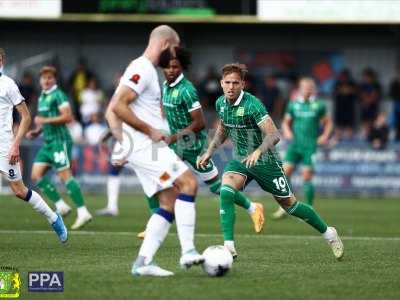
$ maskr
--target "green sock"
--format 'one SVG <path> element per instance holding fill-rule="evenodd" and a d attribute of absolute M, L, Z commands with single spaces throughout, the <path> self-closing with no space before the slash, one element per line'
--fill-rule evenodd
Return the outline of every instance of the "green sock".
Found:
<path fill-rule="evenodd" d="M 157 197 L 155 196 L 150 197 L 146 196 L 146 200 L 148 201 L 148 205 L 151 213 L 152 215 L 159 207 L 159 201 Z"/>
<path fill-rule="evenodd" d="M 234 200 L 235 204 L 247 210 L 248 209 L 250 208 L 251 202 L 242 192 L 238 191 L 236 191 Z"/>
<path fill-rule="evenodd" d="M 322 219 L 314 210 L 310 205 L 298 201 L 286 210 L 291 215 L 295 216 L 305 221 L 306 222 L 321 233 L 322 233 L 326 232 L 327 228 L 327 224 Z"/>
<path fill-rule="evenodd" d="M 41 192 L 54 203 L 62 199 L 56 188 L 47 177 L 42 177 L 42 178 L 38 180 L 37 185 Z"/>
<path fill-rule="evenodd" d="M 65 186 L 69 195 L 76 206 L 76 207 L 80 207 L 84 206 L 84 200 L 79 184 L 74 177 L 71 177 L 66 181 Z"/>
<path fill-rule="evenodd" d="M 206 183 L 208 186 L 211 193 L 218 195 L 220 194 L 221 181 L 217 176 L 217 178 L 211 181 L 207 181 Z"/>
<path fill-rule="evenodd" d="M 312 182 L 313 181 L 304 181 L 303 188 L 304 196 L 307 204 L 308 204 L 311 206 L 313 206 L 314 198 L 314 186 Z"/>
<path fill-rule="evenodd" d="M 222 229 L 224 240 L 227 241 L 227 240 L 232 241 L 234 240 L 234 235 L 235 213 L 234 200 L 235 198 L 236 190 L 228 185 L 222 185 L 220 192 L 220 222 Z"/>

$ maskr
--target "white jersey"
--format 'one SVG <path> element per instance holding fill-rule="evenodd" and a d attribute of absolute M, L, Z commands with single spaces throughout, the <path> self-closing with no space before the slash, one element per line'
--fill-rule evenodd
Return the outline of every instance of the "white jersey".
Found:
<path fill-rule="evenodd" d="M 0 142 L 0 156 L 7 156 L 13 141 L 14 137 L 12 129 L 13 127 L 13 120 L 12 115 L 13 111 L 13 107 L 21 103 L 24 99 L 14 81 L 9 77 L 4 74 L 0 76 Z"/>
<path fill-rule="evenodd" d="M 161 92 L 156 69 L 150 60 L 144 56 L 141 56 L 130 63 L 120 81 L 120 85 L 124 85 L 134 90 L 138 97 L 130 104 L 130 108 L 135 114 L 139 118 L 143 121 L 149 124 L 154 128 L 169 131 L 167 121 L 163 118 L 161 110 Z M 123 124 L 123 148 L 129 147 L 130 149 L 135 151 L 146 147 L 152 143 L 151 139 L 145 134 L 134 129 L 130 126 L 124 123 Z"/>

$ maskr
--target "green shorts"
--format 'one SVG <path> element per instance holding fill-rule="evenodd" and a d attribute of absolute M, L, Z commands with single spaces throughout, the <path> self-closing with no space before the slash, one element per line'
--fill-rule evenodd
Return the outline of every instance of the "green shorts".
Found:
<path fill-rule="evenodd" d="M 218 176 L 218 170 L 215 165 L 213 161 L 210 159 L 209 163 L 204 169 L 198 168 L 197 167 L 196 163 L 198 158 L 201 154 L 201 151 L 187 150 L 182 151 L 182 153 L 177 153 L 174 146 L 170 146 L 170 147 L 181 159 L 189 164 L 191 168 L 200 178 L 203 182 L 206 182 Z"/>
<path fill-rule="evenodd" d="M 71 167 L 70 160 L 71 162 L 73 142 L 69 141 L 62 142 L 54 141 L 56 142 L 46 143 L 41 147 L 34 160 L 34 163 L 41 164 L 45 164 L 50 166 L 54 168 L 58 171 L 61 171 L 65 169 L 69 169 Z"/>
<path fill-rule="evenodd" d="M 253 178 L 263 190 L 270 193 L 274 196 L 281 198 L 286 198 L 291 196 L 292 194 L 291 188 L 285 175 L 282 167 L 282 163 L 276 160 L 266 163 L 258 164 L 248 169 L 244 164 L 237 160 L 231 160 L 227 165 L 224 170 L 224 174 L 229 172 L 236 173 L 240 174 L 246 177 L 245 185 L 249 184 Z"/>
<path fill-rule="evenodd" d="M 305 167 L 313 169 L 314 168 L 316 149 L 314 148 L 309 149 L 305 148 L 306 149 L 301 149 L 297 146 L 293 144 L 290 144 L 286 152 L 284 162 L 292 165 L 296 165 L 300 163 Z"/>

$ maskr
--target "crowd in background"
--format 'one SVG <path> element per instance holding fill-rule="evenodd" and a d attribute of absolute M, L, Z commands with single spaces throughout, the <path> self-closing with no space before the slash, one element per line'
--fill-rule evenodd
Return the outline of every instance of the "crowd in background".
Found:
<path fill-rule="evenodd" d="M 383 89 L 377 73 L 372 68 L 367 68 L 363 71 L 360 79 L 356 80 L 350 70 L 344 70 L 338 74 L 331 95 L 318 95 L 319 98 L 332 100 L 332 115 L 335 125 L 335 130 L 332 138 L 333 144 L 339 141 L 360 140 L 368 140 L 375 149 L 383 149 L 390 139 L 400 141 L 400 77 L 394 78 L 387 90 Z M 74 139 L 78 143 L 87 143 L 91 145 L 96 145 L 107 128 L 104 118 L 105 109 L 118 83 L 122 72 L 116 73 L 113 82 L 100 84 L 95 72 L 88 67 L 84 59 L 80 59 L 75 70 L 61 87 L 69 94 L 76 120 L 69 125 Z M 246 90 L 258 96 L 263 102 L 274 121 L 279 124 L 283 116 L 287 102 L 296 99 L 297 95 L 296 84 L 297 78 L 282 78 L 273 74 L 267 74 L 261 77 L 249 75 L 246 80 Z M 189 76 L 196 86 L 207 118 L 215 119 L 214 107 L 215 101 L 222 93 L 220 86 L 220 73 L 211 65 L 204 76 L 200 78 L 193 72 Z M 37 102 L 40 92 L 37 87 L 38 78 L 27 70 L 19 82 L 19 88 L 34 116 L 37 111 Z M 393 101 L 390 112 L 382 110 L 382 102 L 384 98 Z"/>

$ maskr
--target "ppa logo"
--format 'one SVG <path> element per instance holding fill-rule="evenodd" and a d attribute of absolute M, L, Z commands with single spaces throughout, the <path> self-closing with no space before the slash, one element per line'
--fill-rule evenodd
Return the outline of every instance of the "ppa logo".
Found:
<path fill-rule="evenodd" d="M 64 292 L 64 272 L 48 272 L 42 271 L 44 272 L 28 272 L 28 292 Z"/>

